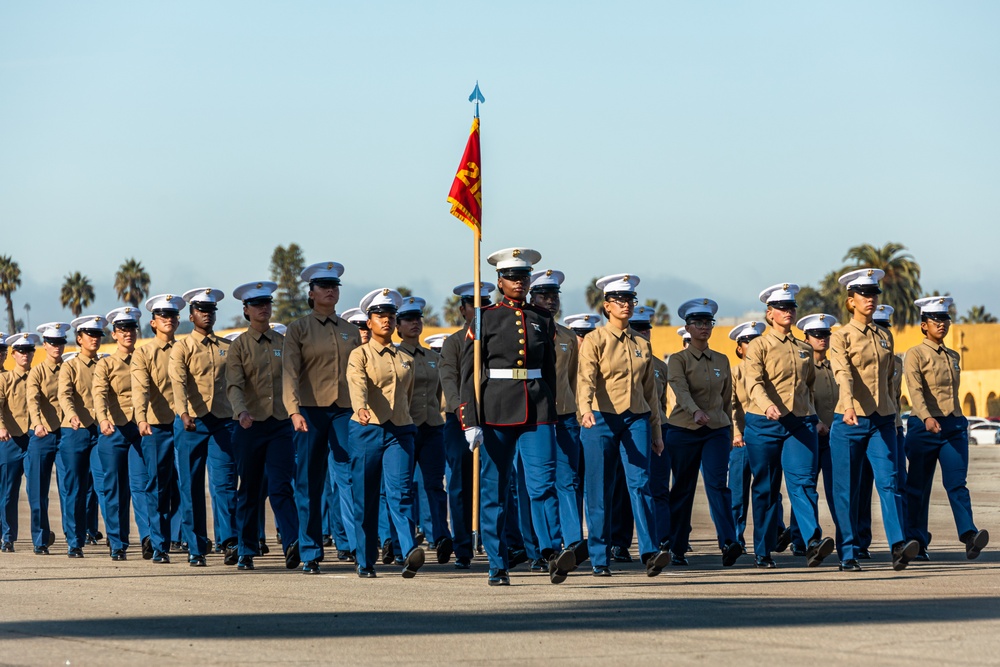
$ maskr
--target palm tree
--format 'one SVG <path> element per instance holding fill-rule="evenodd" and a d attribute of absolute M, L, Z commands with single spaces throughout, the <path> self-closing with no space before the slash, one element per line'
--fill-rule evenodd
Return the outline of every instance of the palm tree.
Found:
<path fill-rule="evenodd" d="M 997 318 L 985 310 L 984 304 L 970 307 L 967 314 L 959 318 L 959 322 L 965 324 L 993 323 L 997 323 Z"/>
<path fill-rule="evenodd" d="M 654 311 L 651 317 L 651 324 L 655 326 L 666 326 L 670 324 L 671 318 L 669 310 L 665 304 L 659 303 L 657 299 L 646 299 L 644 305 L 650 308 Z"/>
<path fill-rule="evenodd" d="M 585 297 L 588 307 L 595 312 L 600 312 L 603 301 L 603 292 L 597 285 L 597 279 L 595 276 L 591 281 L 586 288 Z"/>
<path fill-rule="evenodd" d="M 8 329 L 11 334 L 15 333 L 15 327 L 16 323 L 14 313 L 14 309 L 11 296 L 16 289 L 21 286 L 21 272 L 18 265 L 11 256 L 3 255 L 0 258 L 0 295 L 3 295 L 6 305 L 8 324 Z"/>
<path fill-rule="evenodd" d="M 452 295 L 447 300 L 444 306 L 443 315 L 445 323 L 450 326 L 462 326 L 464 323 L 464 319 L 460 311 L 461 299 L 458 295 Z"/>
<path fill-rule="evenodd" d="M 137 308 L 149 293 L 150 283 L 149 275 L 141 264 L 134 258 L 129 258 L 121 265 L 115 275 L 114 287 L 120 300 Z"/>
<path fill-rule="evenodd" d="M 906 247 L 901 244 L 890 242 L 880 248 L 867 244 L 851 247 L 844 257 L 844 261 L 853 261 L 854 265 L 847 268 L 868 267 L 884 270 L 885 276 L 881 283 L 883 292 L 880 301 L 894 307 L 894 323 L 911 325 L 918 323 L 920 314 L 914 302 L 921 294 L 920 278 L 921 270 L 919 265 L 909 253 L 905 253 Z"/>
<path fill-rule="evenodd" d="M 85 307 L 89 307 L 93 302 L 95 297 L 93 287 L 88 278 L 78 271 L 66 276 L 65 281 L 61 289 L 61 306 L 69 308 L 75 317 L 79 317 Z"/>

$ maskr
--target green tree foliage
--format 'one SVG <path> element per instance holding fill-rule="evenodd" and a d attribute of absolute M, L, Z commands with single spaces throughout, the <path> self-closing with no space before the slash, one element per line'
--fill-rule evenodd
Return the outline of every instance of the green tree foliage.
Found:
<path fill-rule="evenodd" d="M 847 252 L 843 259 L 854 263 L 844 268 L 845 272 L 858 267 L 868 267 L 884 270 L 885 276 L 881 282 L 882 294 L 879 302 L 892 306 L 894 310 L 894 324 L 904 324 L 911 325 L 919 322 L 919 309 L 913 304 L 922 292 L 920 281 L 921 270 L 919 265 L 902 244 L 891 242 L 881 247 L 865 244 L 852 247 Z"/>
<path fill-rule="evenodd" d="M 424 325 L 430 327 L 441 327 L 441 318 L 434 310 L 432 306 L 425 301 L 425 307 L 422 309 Z M 400 286 L 395 289 L 401 296 L 406 297 L 413 296 L 412 290 L 404 286 Z"/>
<path fill-rule="evenodd" d="M 18 264 L 14 261 L 12 257 L 7 255 L 2 255 L 0 258 L 0 293 L 5 300 L 8 324 L 8 331 L 11 335 L 17 331 L 12 298 L 12 294 L 21 286 L 21 271 Z"/>
<path fill-rule="evenodd" d="M 70 309 L 74 317 L 79 317 L 84 309 L 90 306 L 93 302 L 95 297 L 93 287 L 88 278 L 79 272 L 75 272 L 66 276 L 61 289 L 60 298 L 61 305 Z"/>
<path fill-rule="evenodd" d="M 456 295 L 452 295 L 446 300 L 443 310 L 444 323 L 449 326 L 464 326 L 464 319 L 460 311 L 461 299 Z"/>
<path fill-rule="evenodd" d="M 600 313 L 603 302 L 603 292 L 597 285 L 598 278 L 594 277 L 590 282 L 586 288 L 585 295 L 586 302 L 589 308 L 595 312 Z"/>
<path fill-rule="evenodd" d="M 659 303 L 657 299 L 646 299 L 644 305 L 654 310 L 654 312 L 651 318 L 652 325 L 657 326 L 666 326 L 671 324 L 671 317 L 670 312 L 666 304 Z"/>
<path fill-rule="evenodd" d="M 149 293 L 150 283 L 150 277 L 142 265 L 134 258 L 128 258 L 119 268 L 115 275 L 114 288 L 119 299 L 123 302 L 138 308 Z"/>
<path fill-rule="evenodd" d="M 276 247 L 272 254 L 270 266 L 271 280 L 278 285 L 274 298 L 273 315 L 273 321 L 287 324 L 309 313 L 309 309 L 306 288 L 299 277 L 305 265 L 302 250 L 297 244 L 292 243 L 285 247 L 280 245 Z"/>
<path fill-rule="evenodd" d="M 959 318 L 959 322 L 965 324 L 996 323 L 998 319 L 987 311 L 984 305 L 974 305 L 969 310 L 967 314 Z"/>

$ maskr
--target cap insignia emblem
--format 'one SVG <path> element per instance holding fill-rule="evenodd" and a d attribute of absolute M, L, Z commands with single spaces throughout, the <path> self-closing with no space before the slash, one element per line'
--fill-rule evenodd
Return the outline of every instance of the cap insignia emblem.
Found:
<path fill-rule="evenodd" d="M 409 303 L 412 304 L 416 303 L 415 302 L 415 299 L 412 297 L 409 298 Z"/>
<path fill-rule="evenodd" d="M 383 288 L 382 293 L 383 296 L 387 296 L 388 295 L 390 290 L 387 288 Z"/>
<path fill-rule="evenodd" d="M 756 327 L 757 323 L 756 321 L 752 321 L 751 323 L 751 327 Z"/>
<path fill-rule="evenodd" d="M 172 301 L 174 298 L 174 296 L 172 295 L 166 295 L 166 299 L 169 301 Z"/>
<path fill-rule="evenodd" d="M 630 276 L 629 274 L 625 274 L 623 277 L 624 282 L 625 281 L 629 281 L 630 280 Z"/>
<path fill-rule="evenodd" d="M 706 298 L 704 299 L 703 300 L 703 305 L 707 305 L 709 300 Z"/>
<path fill-rule="evenodd" d="M 788 283 L 784 283 L 782 286 L 783 291 L 784 290 L 788 290 L 789 286 L 789 284 Z"/>
<path fill-rule="evenodd" d="M 100 319 L 100 317 L 99 316 L 95 316 L 93 319 L 94 322 L 98 322 Z"/>
<path fill-rule="evenodd" d="M 255 287 L 259 289 L 263 287 L 262 283 L 258 282 Z"/>
<path fill-rule="evenodd" d="M 333 268 L 333 264 L 332 262 L 328 262 L 326 266 L 327 269 L 329 270 Z"/>
<path fill-rule="evenodd" d="M 944 298 L 940 298 L 938 303 L 940 304 L 944 304 L 945 300 Z"/>
<path fill-rule="evenodd" d="M 548 277 L 549 277 L 552 275 L 553 271 L 550 269 L 551 270 L 547 270 L 545 275 Z"/>
<path fill-rule="evenodd" d="M 519 249 L 514 249 L 512 253 L 512 256 L 515 258 L 519 257 L 521 254 L 521 250 Z"/>
<path fill-rule="evenodd" d="M 212 288 L 207 288 L 203 291 L 206 295 L 210 295 L 212 290 L 210 289 Z"/>
<path fill-rule="evenodd" d="M 867 274 L 868 277 L 870 277 L 873 275 L 874 271 L 873 269 L 868 269 Z"/>

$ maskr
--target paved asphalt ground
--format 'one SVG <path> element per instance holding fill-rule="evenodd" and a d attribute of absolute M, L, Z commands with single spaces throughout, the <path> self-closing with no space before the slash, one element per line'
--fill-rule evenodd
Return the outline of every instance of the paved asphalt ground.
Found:
<path fill-rule="evenodd" d="M 430 563 L 412 580 L 402 580 L 396 567 L 381 567 L 378 580 L 359 580 L 349 565 L 329 564 L 321 577 L 286 571 L 279 556 L 260 557 L 256 572 L 240 573 L 212 555 L 206 569 L 189 568 L 181 555 L 171 565 L 157 566 L 133 553 L 129 562 L 112 563 L 104 547 L 88 547 L 83 561 L 65 558 L 65 543 L 59 539 L 48 557 L 31 554 L 26 501 L 22 502 L 21 537 L 15 554 L 0 554 L 0 664 L 80 665 L 303 664 L 512 664 L 919 665 L 1000 665 L 1000 447 L 973 447 L 969 482 L 979 527 L 993 531 L 994 542 L 978 560 L 966 561 L 939 480 L 932 502 L 932 562 L 912 565 L 902 573 L 893 572 L 878 522 L 874 558 L 862 573 L 839 573 L 833 556 L 817 570 L 786 553 L 777 556 L 778 570 L 756 571 L 748 555 L 732 568 L 722 569 L 703 494 L 695 505 L 694 551 L 688 568 L 670 568 L 657 578 L 647 578 L 639 564 L 616 566 L 612 579 L 596 579 L 580 570 L 559 586 L 550 585 L 546 576 L 515 569 L 510 588 L 488 588 L 485 558 L 477 558 L 470 573 Z M 823 524 L 833 530 L 827 512 Z"/>

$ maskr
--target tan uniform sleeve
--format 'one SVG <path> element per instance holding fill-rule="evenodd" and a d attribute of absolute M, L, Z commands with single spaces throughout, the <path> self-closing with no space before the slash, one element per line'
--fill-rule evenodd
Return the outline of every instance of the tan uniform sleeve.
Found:
<path fill-rule="evenodd" d="M 600 370 L 599 351 L 596 345 L 596 337 L 593 333 L 583 338 L 579 351 L 579 360 L 577 372 L 576 398 L 578 412 L 582 415 L 593 411 L 593 401 L 596 389 L 596 378 Z"/>
<path fill-rule="evenodd" d="M 282 350 L 282 398 L 285 409 L 289 416 L 300 414 L 300 400 L 299 381 L 301 368 L 302 356 L 300 339 L 301 335 L 301 325 L 297 322 L 287 329 Z"/>
<path fill-rule="evenodd" d="M 7 400 L 6 395 L 8 388 L 9 380 L 13 373 L 8 372 L 6 373 L 0 372 L 0 430 L 10 430 L 3 417 Z"/>
<path fill-rule="evenodd" d="M 91 388 L 94 408 L 94 412 L 98 425 L 104 421 L 113 422 L 108 407 L 109 375 L 109 365 L 100 360 L 95 366 Z"/>
<path fill-rule="evenodd" d="M 168 368 L 168 376 L 172 386 L 175 414 L 180 415 L 188 413 L 188 376 L 186 364 L 187 354 L 186 344 L 178 344 L 172 348 Z"/>
<path fill-rule="evenodd" d="M 461 341 L 466 336 L 464 328 L 448 337 L 442 346 L 439 365 L 439 377 L 446 410 L 457 410 L 462 402 L 460 389 Z"/>
<path fill-rule="evenodd" d="M 75 415 L 79 420 L 79 416 L 76 412 L 73 397 L 75 376 L 76 372 L 75 365 L 67 362 L 61 365 L 58 377 L 58 387 L 57 391 L 58 401 L 63 414 L 64 423 L 68 423 Z"/>
<path fill-rule="evenodd" d="M 911 407 L 910 411 L 911 415 L 916 417 L 923 421 L 931 416 L 926 402 L 925 393 L 927 387 L 921 365 L 921 355 L 915 347 L 904 356 L 904 376 L 910 399 Z"/>
<path fill-rule="evenodd" d="M 244 369 L 245 345 L 241 344 L 240 337 L 230 346 L 227 356 L 225 375 L 227 386 L 227 396 L 232 408 L 234 420 L 238 420 L 241 413 L 245 411 L 249 412 L 246 401 L 246 395 L 244 389 L 246 378 Z M 250 335 L 249 331 L 242 335 Z"/>
<path fill-rule="evenodd" d="M 650 429 L 654 440 L 662 438 L 661 429 L 660 412 L 657 406 L 658 402 L 654 369 L 652 359 L 652 353 L 650 345 L 646 342 L 645 351 L 649 358 L 649 362 L 644 365 L 644 376 L 642 380 L 643 390 L 646 402 L 650 408 Z"/>
<path fill-rule="evenodd" d="M 761 338 L 755 338 L 749 345 L 743 362 L 744 374 L 744 384 L 749 402 L 755 404 L 763 413 L 774 404 L 764 386 L 765 364 L 765 349 Z M 747 406 L 743 406 L 745 411 Z"/>
<path fill-rule="evenodd" d="M 667 363 L 668 369 L 667 376 L 669 385 L 675 397 L 675 405 L 692 416 L 699 408 L 692 398 L 686 374 L 686 367 L 681 353 L 671 354 Z"/>
<path fill-rule="evenodd" d="M 356 414 L 361 408 L 368 408 L 368 394 L 367 355 L 364 346 L 353 349 L 348 359 L 347 370 L 347 381 L 353 410 Z"/>
<path fill-rule="evenodd" d="M 739 394 L 737 388 L 738 383 L 743 382 L 741 370 L 737 370 L 733 375 L 732 386 L 731 407 L 734 440 L 737 437 L 742 438 L 745 427 L 745 411 L 744 407 L 739 399 Z"/>
<path fill-rule="evenodd" d="M 828 355 L 836 384 L 839 390 L 838 406 L 843 405 L 853 409 L 854 404 L 853 383 L 853 375 L 851 369 L 849 351 L 845 327 L 832 333 L 831 338 L 830 349 Z"/>
<path fill-rule="evenodd" d="M 35 366 L 29 373 L 26 383 L 26 399 L 29 415 L 29 429 L 39 425 L 44 425 L 44 421 L 42 415 L 40 401 L 42 392 L 41 387 L 40 372 L 41 366 Z"/>
<path fill-rule="evenodd" d="M 132 389 L 132 399 L 137 424 L 145 422 L 151 423 L 148 415 L 150 378 L 148 369 L 140 364 L 145 358 L 139 356 L 138 351 L 133 355 L 130 365 L 130 373 Z"/>
<path fill-rule="evenodd" d="M 731 366 L 727 357 L 723 357 L 726 367 L 726 372 L 728 379 L 728 386 L 724 390 L 722 398 L 722 409 L 724 414 L 730 416 L 731 423 L 735 430 L 735 422 L 732 418 L 734 401 L 734 380 Z"/>

